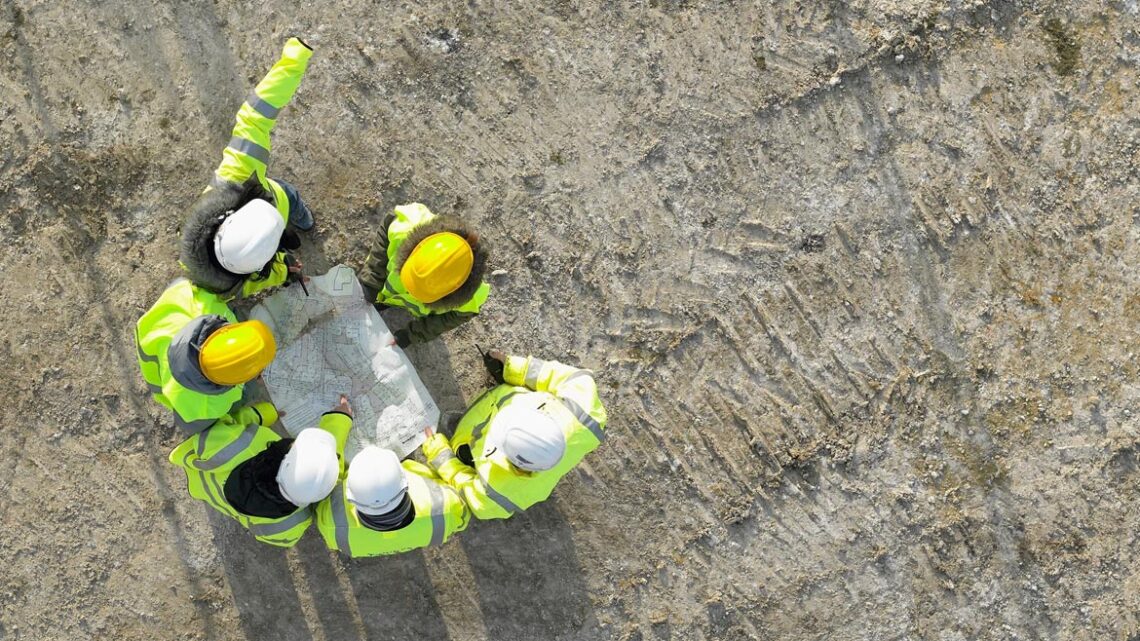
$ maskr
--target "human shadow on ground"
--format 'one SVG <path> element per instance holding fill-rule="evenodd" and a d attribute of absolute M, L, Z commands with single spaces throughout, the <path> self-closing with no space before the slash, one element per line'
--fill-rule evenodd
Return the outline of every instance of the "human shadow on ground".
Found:
<path fill-rule="evenodd" d="M 589 639 L 599 637 L 599 626 L 575 549 L 572 530 L 558 507 L 556 498 L 552 498 L 506 520 L 478 521 L 472 524 L 459 540 L 470 563 L 480 606 L 489 638 L 500 640 L 556 639 Z"/>
<path fill-rule="evenodd" d="M 448 635 L 422 555 L 418 553 L 372 559 L 336 559 L 326 547 L 314 525 L 295 548 L 300 567 L 290 569 L 285 550 L 259 543 L 236 522 L 211 511 L 209 516 L 226 574 L 240 617 L 244 638 L 250 641 L 311 641 L 314 637 L 309 627 L 320 628 L 320 637 L 342 641 L 369 641 L 381 639 L 406 639 L 413 630 L 420 638 L 447 639 Z M 307 595 L 313 617 L 306 623 L 302 594 Z M 342 564 L 348 583 L 344 585 L 338 577 L 337 563 Z"/>
<path fill-rule="evenodd" d="M 476 593 L 488 638 L 499 640 L 564 639 L 593 638 L 597 636 L 598 625 L 575 550 L 572 529 L 559 509 L 557 499 L 551 498 L 507 520 L 474 521 L 456 538 L 466 554 L 476 584 L 467 588 Z M 450 437 L 463 411 L 484 391 L 493 385 L 489 377 L 472 399 L 465 399 L 455 378 L 448 351 L 441 340 L 413 346 L 407 352 L 441 410 L 441 431 Z"/>
<path fill-rule="evenodd" d="M 206 509 L 218 551 L 239 615 L 244 637 L 250 641 L 311 641 L 312 637 L 287 559 L 285 550 L 256 541 L 248 531 L 235 521 L 212 510 Z M 317 603 L 319 613 L 323 600 Z M 311 532 L 306 534 L 306 538 L 313 536 Z"/>
<path fill-rule="evenodd" d="M 413 552 L 392 556 L 343 560 L 368 641 L 393 639 L 399 641 L 413 637 L 422 639 L 445 640 L 450 638 L 440 607 L 434 596 L 434 590 L 422 552 Z"/>

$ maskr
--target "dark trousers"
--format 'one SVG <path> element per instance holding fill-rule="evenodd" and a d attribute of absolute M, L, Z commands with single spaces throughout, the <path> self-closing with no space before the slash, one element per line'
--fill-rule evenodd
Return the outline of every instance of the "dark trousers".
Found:
<path fill-rule="evenodd" d="M 289 216 L 288 221 L 299 229 L 304 231 L 312 228 L 313 221 L 312 214 L 308 207 L 301 198 L 297 189 L 290 184 L 282 180 L 274 179 L 277 184 L 281 186 L 286 195 L 288 202 Z"/>

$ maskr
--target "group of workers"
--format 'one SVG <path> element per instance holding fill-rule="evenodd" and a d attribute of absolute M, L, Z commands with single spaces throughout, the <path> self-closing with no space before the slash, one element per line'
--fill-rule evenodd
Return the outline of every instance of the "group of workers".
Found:
<path fill-rule="evenodd" d="M 603 440 L 606 418 L 591 372 L 550 361 L 490 351 L 483 360 L 500 384 L 481 395 L 460 419 L 450 439 L 428 427 L 422 450 L 426 462 L 403 461 L 392 451 L 370 445 L 345 462 L 345 446 L 354 420 L 350 399 L 340 395 L 316 424 L 286 439 L 271 428 L 280 416 L 271 402 L 240 406 L 246 384 L 256 379 L 276 355 L 273 330 L 258 320 L 239 321 L 227 304 L 300 278 L 299 235 L 315 228 L 314 215 L 293 186 L 266 176 L 271 130 L 280 112 L 296 92 L 313 50 L 301 39 L 290 38 L 279 59 L 240 108 L 221 163 L 184 223 L 179 262 L 186 275 L 172 282 L 136 325 L 137 360 L 152 398 L 172 411 L 174 424 L 188 436 L 168 455 L 171 463 L 186 470 L 189 494 L 247 527 L 259 541 L 283 547 L 295 545 L 314 520 L 327 546 L 354 557 L 390 554 L 442 543 L 467 526 L 471 515 L 481 519 L 507 518 L 547 498 L 559 480 Z M 413 318 L 393 339 L 401 347 L 431 340 L 477 315 L 491 291 L 483 279 L 488 253 L 475 232 L 460 220 L 435 214 L 419 203 L 400 206 L 382 222 L 360 277 L 367 297 L 379 308 L 400 306 Z"/>

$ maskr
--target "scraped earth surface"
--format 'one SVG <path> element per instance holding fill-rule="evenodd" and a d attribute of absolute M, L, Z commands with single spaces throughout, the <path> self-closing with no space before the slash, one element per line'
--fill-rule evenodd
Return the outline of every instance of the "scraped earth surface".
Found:
<path fill-rule="evenodd" d="M 0 5 L 0 425 L 0 639 L 562 640 L 745 639 L 1140 639 L 1140 516 L 1137 221 L 1139 7 L 1136 2 L 925 1 L 627 2 L 164 2 L 5 0 Z M 545 356 L 595 369 L 610 416 L 608 441 L 561 484 L 551 500 L 507 522 L 476 523 L 446 547 L 385 559 L 347 560 L 327 552 L 314 531 L 290 552 L 264 546 L 184 493 L 184 478 L 164 459 L 179 437 L 146 393 L 135 362 L 131 325 L 173 278 L 181 220 L 219 159 L 238 106 L 293 33 L 317 49 L 297 97 L 278 119 L 270 174 L 296 183 L 319 217 L 301 255 L 312 272 L 363 261 L 370 233 L 392 206 L 415 200 L 474 220 L 493 246 L 493 296 L 479 320 L 409 353 L 445 413 L 459 411 L 487 385 L 475 345 Z"/>

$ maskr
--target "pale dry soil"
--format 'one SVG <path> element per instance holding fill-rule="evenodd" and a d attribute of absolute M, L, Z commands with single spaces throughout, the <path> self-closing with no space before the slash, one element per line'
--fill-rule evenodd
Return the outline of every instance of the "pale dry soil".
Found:
<path fill-rule="evenodd" d="M 0 1 L 0 419 L 0 639 L 532 640 L 775 639 L 1140 639 L 1138 288 L 1138 5 L 1137 1 L 779 0 L 772 2 L 314 2 Z M 275 131 L 272 174 L 296 183 L 320 221 L 301 252 L 310 270 L 362 262 L 371 231 L 390 207 L 412 200 L 474 220 L 494 247 L 494 295 L 479 320 L 410 354 L 446 412 L 458 411 L 488 384 L 474 345 L 542 355 L 595 369 L 610 416 L 608 441 L 544 503 L 510 521 L 477 523 L 446 547 L 392 558 L 349 561 L 327 552 L 314 532 L 288 553 L 262 545 L 188 496 L 165 456 L 179 437 L 146 393 L 135 364 L 131 325 L 174 276 L 179 224 L 219 158 L 237 107 L 291 34 L 304 35 L 317 49 L 306 79 Z"/>

